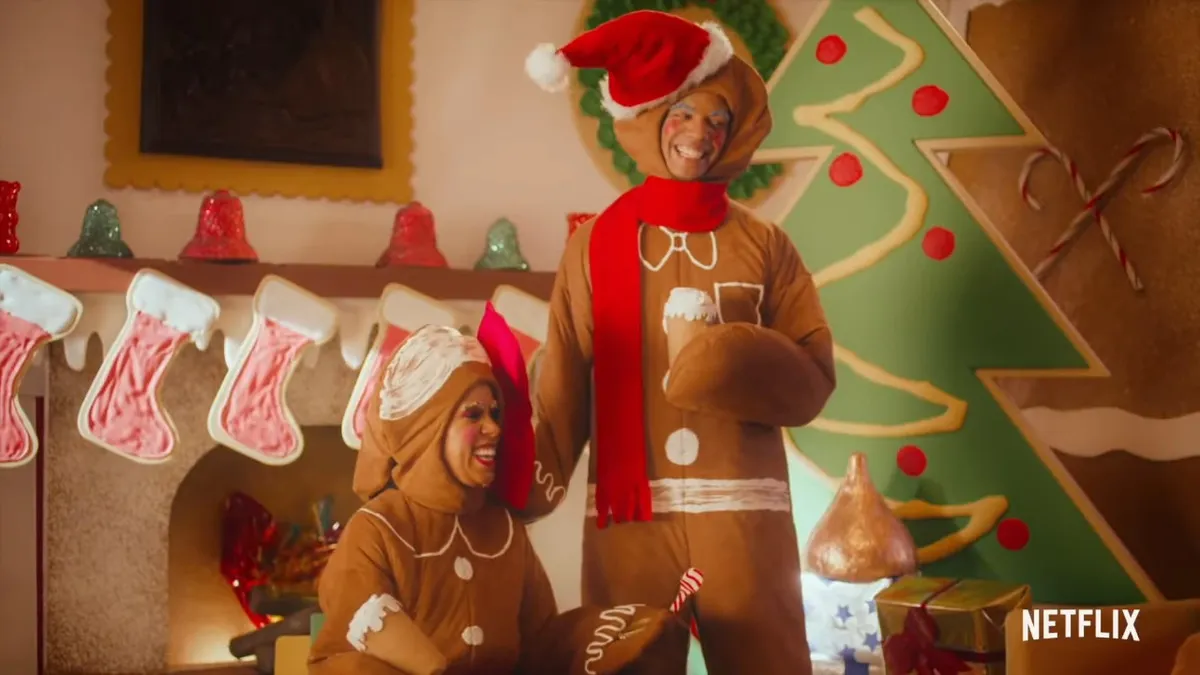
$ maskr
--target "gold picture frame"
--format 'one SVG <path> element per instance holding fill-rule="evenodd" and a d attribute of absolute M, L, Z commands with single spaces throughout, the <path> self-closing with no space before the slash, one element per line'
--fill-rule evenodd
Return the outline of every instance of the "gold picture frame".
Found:
<path fill-rule="evenodd" d="M 412 200 L 412 121 L 413 3 L 405 0 L 380 0 L 381 39 L 379 68 L 382 169 L 322 166 L 142 153 L 139 147 L 144 17 L 143 0 L 107 0 L 109 10 L 107 54 L 108 59 L 105 131 L 106 135 L 104 183 L 113 188 L 178 190 L 201 193 L 223 188 L 237 193 L 338 200 L 405 203 Z"/>

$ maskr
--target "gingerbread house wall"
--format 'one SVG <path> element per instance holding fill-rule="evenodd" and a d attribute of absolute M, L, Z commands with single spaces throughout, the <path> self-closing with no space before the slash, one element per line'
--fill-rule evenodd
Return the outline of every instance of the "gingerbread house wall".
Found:
<path fill-rule="evenodd" d="M 1143 293 L 1135 294 L 1096 227 L 1091 227 L 1067 253 L 1046 281 L 1045 287 L 1111 371 L 1110 379 L 1042 379 L 1009 384 L 1008 389 L 1046 439 L 1058 449 L 1065 465 L 1167 597 L 1200 596 L 1200 548 L 1190 542 L 1200 541 L 1200 500 L 1194 488 L 1200 477 L 1200 388 L 1200 362 L 1195 356 L 1200 337 L 1200 230 L 1195 225 L 1200 206 L 1200 167 L 1192 165 L 1166 190 L 1146 198 L 1138 190 L 1154 181 L 1171 162 L 1171 144 L 1158 146 L 1127 186 L 1119 190 L 1104 213 L 1147 286 Z M 1200 4 L 1190 0 L 1132 3 L 1121 0 L 1055 0 L 1051 2 L 1017 1 L 998 7 L 982 7 L 973 14 L 967 41 L 1052 143 L 1074 159 L 1089 189 L 1096 188 L 1139 136 L 1157 126 L 1173 127 L 1191 135 L 1188 156 L 1194 157 L 1200 137 L 1200 47 L 1194 37 L 1200 22 Z M 1063 169 L 1047 161 L 1033 176 L 1032 188 L 1045 210 L 1033 214 L 1014 189 L 1027 152 L 957 153 L 951 167 L 1027 263 L 1036 264 L 1083 205 Z"/>
<path fill-rule="evenodd" d="M 177 426 L 180 442 L 171 460 L 155 467 L 137 464 L 84 441 L 76 430 L 76 415 L 101 359 L 100 343 L 93 339 L 84 371 L 72 371 L 64 362 L 62 350 L 55 344 L 51 352 L 45 475 L 45 649 L 47 673 L 161 673 L 167 671 L 170 637 L 168 587 L 171 508 L 181 483 L 198 460 L 214 446 L 205 427 L 206 415 L 226 370 L 219 346 L 203 353 L 185 347 L 167 374 L 162 389 L 162 402 Z M 289 385 L 287 401 L 300 425 L 339 426 L 357 373 L 346 366 L 335 346 L 326 345 L 314 366 L 301 365 Z"/>

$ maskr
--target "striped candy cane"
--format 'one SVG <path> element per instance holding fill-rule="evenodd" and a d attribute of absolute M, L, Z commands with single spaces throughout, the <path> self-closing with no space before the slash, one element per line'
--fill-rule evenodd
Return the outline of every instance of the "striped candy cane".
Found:
<path fill-rule="evenodd" d="M 1034 164 L 1048 156 L 1054 156 L 1068 172 L 1076 189 L 1085 200 L 1085 206 L 1055 243 L 1048 254 L 1035 268 L 1035 275 L 1042 279 L 1064 253 L 1092 220 L 1098 222 L 1104 236 L 1135 291 L 1142 291 L 1143 285 L 1122 247 L 1116 239 L 1101 212 L 1118 185 L 1131 174 L 1137 162 L 1143 158 L 1152 144 L 1169 140 L 1174 144 L 1174 153 L 1170 167 L 1156 182 L 1141 191 L 1144 196 L 1156 193 L 1174 180 L 1183 167 L 1185 145 L 1183 135 L 1176 130 L 1160 127 L 1144 134 L 1122 158 L 1095 192 L 1089 194 L 1073 161 L 1056 148 L 1043 149 L 1028 159 L 1019 179 L 1018 186 L 1021 196 L 1032 209 L 1040 210 L 1040 203 L 1030 194 L 1029 177 Z"/>
<path fill-rule="evenodd" d="M 683 575 L 681 579 L 678 592 L 670 607 L 670 611 L 674 613 L 679 613 L 688 599 L 700 588 L 703 583 L 703 575 L 700 571 L 690 567 Z"/>

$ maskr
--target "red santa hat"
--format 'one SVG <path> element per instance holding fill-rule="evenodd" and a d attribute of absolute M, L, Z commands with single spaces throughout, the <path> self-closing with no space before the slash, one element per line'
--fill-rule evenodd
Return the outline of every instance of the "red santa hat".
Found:
<path fill-rule="evenodd" d="M 646 110 L 679 98 L 722 68 L 733 56 L 732 45 L 720 26 L 712 21 L 698 25 L 680 17 L 663 12 L 644 10 L 625 14 L 584 33 L 559 49 L 551 44 L 538 45 L 526 59 L 525 69 L 530 78 L 546 91 L 557 92 L 567 89 L 569 68 L 604 68 L 608 73 L 599 83 L 604 107 L 616 120 L 631 119 Z"/>

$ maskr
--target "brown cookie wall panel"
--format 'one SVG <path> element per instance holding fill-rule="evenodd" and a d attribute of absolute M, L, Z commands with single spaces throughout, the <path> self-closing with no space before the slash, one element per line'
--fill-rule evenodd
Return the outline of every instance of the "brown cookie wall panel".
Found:
<path fill-rule="evenodd" d="M 1075 160 L 1089 188 L 1096 188 L 1139 136 L 1153 128 L 1166 125 L 1196 136 L 1200 128 L 1200 3 L 1193 0 L 1014 0 L 1000 7 L 984 6 L 972 14 L 968 40 L 984 62 L 1051 141 Z M 1092 225 L 1045 280 L 1045 287 L 1113 373 L 1109 380 L 1073 379 L 1006 382 L 1005 387 L 1021 407 L 1047 406 L 1068 411 L 1100 406 L 1121 408 L 1146 417 L 1169 418 L 1200 410 L 1200 360 L 1195 356 L 1200 345 L 1200 172 L 1188 168 L 1166 191 L 1144 198 L 1138 190 L 1156 179 L 1170 163 L 1170 146 L 1157 146 L 1128 184 L 1119 189 L 1105 213 L 1147 288 L 1135 294 L 1097 228 Z M 1058 452 L 1061 460 L 1167 597 L 1200 597 L 1200 583 L 1193 571 L 1200 565 L 1200 456 L 1171 461 L 1148 460 L 1114 448 L 1114 452 L 1086 458 Z M 1083 205 L 1065 171 L 1051 161 L 1038 165 L 1031 187 L 1044 209 L 1033 213 L 1018 196 L 1017 180 L 1027 155 L 1023 150 L 956 154 L 950 166 L 1026 263 L 1034 267 Z"/>
<path fill-rule="evenodd" d="M 973 48 L 1048 138 L 1076 161 L 1089 187 L 1097 187 L 1138 136 L 1155 127 L 1166 126 L 1189 130 L 1200 128 L 1200 3 L 1178 0 L 1131 2 L 1123 0 L 1015 0 L 1000 7 L 985 6 L 973 12 L 968 37 Z M 1097 228 L 1091 226 L 1045 281 L 1047 289 L 1114 374 L 1110 380 L 1043 380 L 1009 387 L 1020 405 L 1071 409 L 1103 405 L 1120 407 L 1150 417 L 1169 417 L 1200 409 L 1200 359 L 1190 358 L 1200 340 L 1200 172 L 1188 170 L 1168 189 L 1150 198 L 1139 195 L 1140 187 L 1153 181 L 1170 163 L 1170 147 L 1160 145 L 1105 210 L 1110 222 L 1147 285 L 1143 295 L 1134 294 Z M 1063 170 L 1049 161 L 1036 168 L 1031 186 L 1045 209 L 1031 212 L 1017 194 L 1017 179 L 1027 152 L 957 153 L 951 166 L 1027 263 L 1034 266 L 1083 205 Z"/>

